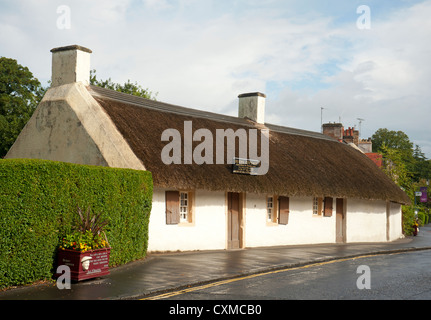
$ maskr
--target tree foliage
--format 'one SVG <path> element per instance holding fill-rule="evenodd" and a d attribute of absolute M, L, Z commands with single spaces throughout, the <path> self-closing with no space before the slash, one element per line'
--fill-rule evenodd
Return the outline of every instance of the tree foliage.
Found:
<path fill-rule="evenodd" d="M 431 160 L 427 159 L 419 146 L 412 143 L 407 135 L 401 131 L 391 131 L 387 129 L 378 129 L 372 137 L 373 147 L 373 151 L 381 153 L 383 158 L 383 164 L 382 169 L 391 179 L 407 193 L 411 200 L 411 206 L 403 206 L 403 229 L 406 234 L 411 234 L 413 223 L 418 216 L 423 217 L 421 222 L 423 223 L 429 220 L 429 203 L 419 203 L 414 191 L 418 191 L 420 186 L 425 186 L 431 178 Z"/>
<path fill-rule="evenodd" d="M 408 136 L 402 131 L 391 131 L 385 128 L 380 128 L 374 133 L 372 137 L 373 147 L 373 152 L 378 152 L 384 144 L 387 148 L 396 149 L 403 151 L 409 151 L 413 148 L 413 144 L 410 140 Z"/>
<path fill-rule="evenodd" d="M 28 68 L 21 65 L 15 60 L 10 58 L 0 57 L 0 158 L 4 157 L 33 113 L 44 94 L 46 90 L 41 84 L 37 78 L 35 78 Z"/>
<path fill-rule="evenodd" d="M 383 157 L 388 157 L 396 155 L 398 163 L 398 166 L 402 165 L 409 175 L 413 182 L 418 182 L 422 179 L 431 179 L 431 160 L 427 159 L 421 150 L 420 146 L 412 144 L 407 134 L 402 131 L 391 131 L 385 128 L 380 128 L 372 135 L 373 151 L 376 152 L 382 153 Z"/>
<path fill-rule="evenodd" d="M 112 82 L 111 77 L 107 80 L 98 80 L 96 75 L 96 71 L 94 68 L 90 73 L 90 84 L 109 89 L 145 98 L 149 99 L 156 100 L 157 93 L 153 94 L 148 88 L 146 89 L 142 88 L 137 82 L 133 83 L 129 80 L 121 86 L 121 84 Z"/>
<path fill-rule="evenodd" d="M 407 166 L 402 156 L 402 152 L 398 149 L 391 148 L 384 144 L 379 148 L 383 158 L 383 165 L 382 169 L 394 182 L 406 191 L 411 190 L 412 186 L 412 174 L 407 168 Z"/>

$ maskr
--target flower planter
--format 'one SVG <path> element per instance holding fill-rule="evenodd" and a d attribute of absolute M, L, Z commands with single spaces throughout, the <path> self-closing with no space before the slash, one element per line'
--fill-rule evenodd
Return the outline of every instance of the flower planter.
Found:
<path fill-rule="evenodd" d="M 72 281 L 79 281 L 104 276 L 109 274 L 109 265 L 110 248 L 103 248 L 101 249 L 89 250 L 84 252 L 66 249 L 58 249 L 58 259 L 57 257 L 58 266 L 65 265 L 69 267 Z M 58 273 L 56 277 L 60 276 Z"/>

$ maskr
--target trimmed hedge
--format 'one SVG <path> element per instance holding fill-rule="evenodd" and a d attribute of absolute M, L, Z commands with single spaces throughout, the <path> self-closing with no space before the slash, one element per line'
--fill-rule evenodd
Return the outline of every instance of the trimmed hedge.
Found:
<path fill-rule="evenodd" d="M 52 277 L 55 266 L 56 253 L 60 240 L 71 228 L 77 216 L 77 205 L 86 210 L 90 205 L 93 212 L 102 212 L 102 218 L 110 221 L 105 229 L 111 247 L 110 266 L 118 265 L 145 257 L 148 243 L 148 226 L 152 200 L 152 174 L 146 171 L 89 166 L 43 160 L 21 159 L 0 160 L 0 288 L 34 282 Z"/>

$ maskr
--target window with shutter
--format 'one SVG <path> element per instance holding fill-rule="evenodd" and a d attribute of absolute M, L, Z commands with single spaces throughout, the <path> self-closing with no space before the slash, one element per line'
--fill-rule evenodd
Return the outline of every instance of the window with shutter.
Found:
<path fill-rule="evenodd" d="M 280 196 L 279 199 L 278 203 L 279 213 L 279 224 L 285 225 L 288 224 L 289 216 L 289 198 L 287 197 Z"/>
<path fill-rule="evenodd" d="M 166 191 L 165 195 L 166 205 L 166 224 L 178 224 L 180 221 L 180 212 L 179 199 L 180 195 L 178 191 Z"/>

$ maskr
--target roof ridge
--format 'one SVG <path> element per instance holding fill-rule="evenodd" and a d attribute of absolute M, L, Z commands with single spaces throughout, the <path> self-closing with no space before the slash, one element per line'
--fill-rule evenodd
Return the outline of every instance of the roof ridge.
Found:
<path fill-rule="evenodd" d="M 270 131 L 304 136 L 319 139 L 338 142 L 337 140 L 318 132 L 316 132 L 267 123 L 263 124 L 259 124 L 247 118 L 240 118 L 232 116 L 180 106 L 164 102 L 149 99 L 113 90 L 100 87 L 93 85 L 89 85 L 87 88 L 92 95 L 113 100 L 120 102 L 147 108 L 159 111 L 202 118 L 217 121 L 225 122 L 262 129 L 269 129 Z"/>
<path fill-rule="evenodd" d="M 99 87 L 97 86 L 91 85 L 88 87 L 91 94 L 97 96 L 114 100 L 125 103 L 133 104 L 142 107 L 153 109 L 159 111 L 199 117 L 217 121 L 230 122 L 245 125 L 252 125 L 244 119 L 227 115 L 185 107 L 164 102 L 153 100 L 124 93 L 109 89 Z"/>

